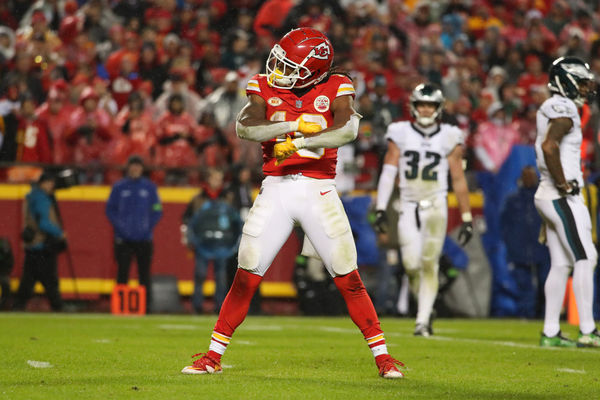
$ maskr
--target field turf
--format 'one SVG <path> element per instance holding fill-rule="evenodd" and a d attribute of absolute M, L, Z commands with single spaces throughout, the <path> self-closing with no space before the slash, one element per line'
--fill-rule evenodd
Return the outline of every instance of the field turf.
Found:
<path fill-rule="evenodd" d="M 0 313 L 0 399 L 190 399 L 345 399 L 596 399 L 600 397 L 600 349 L 547 349 L 538 347 L 541 321 L 526 322 L 511 320 L 437 320 L 434 327 L 436 335 L 429 339 L 412 337 L 413 320 L 388 318 L 382 320 L 390 353 L 406 364 L 406 379 L 386 380 L 379 377 L 370 353 L 359 332 L 348 318 L 268 317 L 249 317 L 237 331 L 223 360 L 224 374 L 193 376 L 180 374 L 181 368 L 190 363 L 192 354 L 206 350 L 216 317 L 178 316 L 116 317 L 99 314 L 32 314 Z M 564 326 L 564 333 L 575 338 L 577 327 Z"/>

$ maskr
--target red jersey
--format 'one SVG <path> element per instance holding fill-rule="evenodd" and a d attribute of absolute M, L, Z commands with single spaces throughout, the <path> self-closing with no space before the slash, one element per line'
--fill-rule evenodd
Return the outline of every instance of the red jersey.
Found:
<path fill-rule="evenodd" d="M 18 146 L 17 157 L 17 161 L 26 162 L 31 162 L 52 163 L 52 158 L 46 126 L 42 121 L 19 118 L 17 134 Z"/>
<path fill-rule="evenodd" d="M 333 114 L 330 106 L 337 97 L 346 95 L 355 96 L 355 91 L 351 81 L 348 77 L 341 75 L 332 75 L 326 80 L 317 84 L 302 96 L 298 98 L 293 91 L 274 88 L 268 84 L 266 75 L 260 74 L 250 79 L 246 91 L 247 95 L 253 94 L 258 95 L 264 99 L 267 105 L 266 118 L 271 121 L 294 121 L 302 118 L 306 121 L 318 123 L 325 129 L 333 124 Z M 285 135 L 278 137 L 262 143 L 263 159 L 263 174 L 279 176 L 301 173 L 306 176 L 319 179 L 331 179 L 335 178 L 337 158 L 337 149 L 318 149 L 314 150 L 302 149 L 291 156 L 278 166 L 276 166 L 273 151 L 274 145 L 278 142 L 285 140 Z M 294 137 L 300 137 L 300 132 L 290 133 Z"/>

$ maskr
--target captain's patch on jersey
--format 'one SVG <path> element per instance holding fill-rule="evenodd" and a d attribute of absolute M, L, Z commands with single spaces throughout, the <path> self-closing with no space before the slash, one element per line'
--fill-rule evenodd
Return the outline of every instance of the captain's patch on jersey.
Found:
<path fill-rule="evenodd" d="M 328 97 L 324 95 L 319 95 L 321 96 L 316 97 L 314 101 L 314 108 L 318 111 L 323 113 L 324 112 L 328 111 L 330 106 L 330 101 Z"/>
<path fill-rule="evenodd" d="M 267 100 L 268 104 L 274 107 L 281 105 L 283 101 L 280 98 L 276 97 L 272 97 Z"/>

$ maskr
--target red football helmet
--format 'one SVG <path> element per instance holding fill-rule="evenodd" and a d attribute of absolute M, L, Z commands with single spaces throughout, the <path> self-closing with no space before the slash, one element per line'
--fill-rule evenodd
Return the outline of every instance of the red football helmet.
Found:
<path fill-rule="evenodd" d="M 332 65 L 334 53 L 331 43 L 323 33 L 311 28 L 301 28 L 292 30 L 283 37 L 272 49 L 266 63 L 268 81 L 271 86 L 282 89 L 303 88 L 321 81 L 327 74 Z"/>

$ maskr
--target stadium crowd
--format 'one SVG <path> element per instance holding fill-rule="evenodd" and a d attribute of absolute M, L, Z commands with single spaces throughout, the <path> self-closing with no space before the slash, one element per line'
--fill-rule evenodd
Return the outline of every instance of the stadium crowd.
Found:
<path fill-rule="evenodd" d="M 535 137 L 535 111 L 547 96 L 547 70 L 554 57 L 575 54 L 589 62 L 594 72 L 600 75 L 600 39 L 597 33 L 600 9 L 593 1 L 475 0 L 417 1 L 279 0 L 89 0 L 9 0 L 0 4 L 0 114 L 2 118 L 0 148 L 4 178 L 11 181 L 28 180 L 28 168 L 14 167 L 20 163 L 68 164 L 81 168 L 83 181 L 90 183 L 113 183 L 130 155 L 137 154 L 155 169 L 152 178 L 162 184 L 193 184 L 200 178 L 197 169 L 243 164 L 258 172 L 261 164 L 260 149 L 235 138 L 234 118 L 246 101 L 244 90 L 248 78 L 264 69 L 263 62 L 276 39 L 293 27 L 313 27 L 326 33 L 335 47 L 335 66 L 350 73 L 356 86 L 358 111 L 363 115 L 352 168 L 347 168 L 359 189 L 373 190 L 385 145 L 383 138 L 388 123 L 408 116 L 407 97 L 417 83 L 428 80 L 442 86 L 446 99 L 444 120 L 460 125 L 467 137 L 468 170 L 498 171 L 514 144 L 532 144 Z M 598 104 L 582 110 L 586 124 L 585 160 L 596 170 Z"/>

